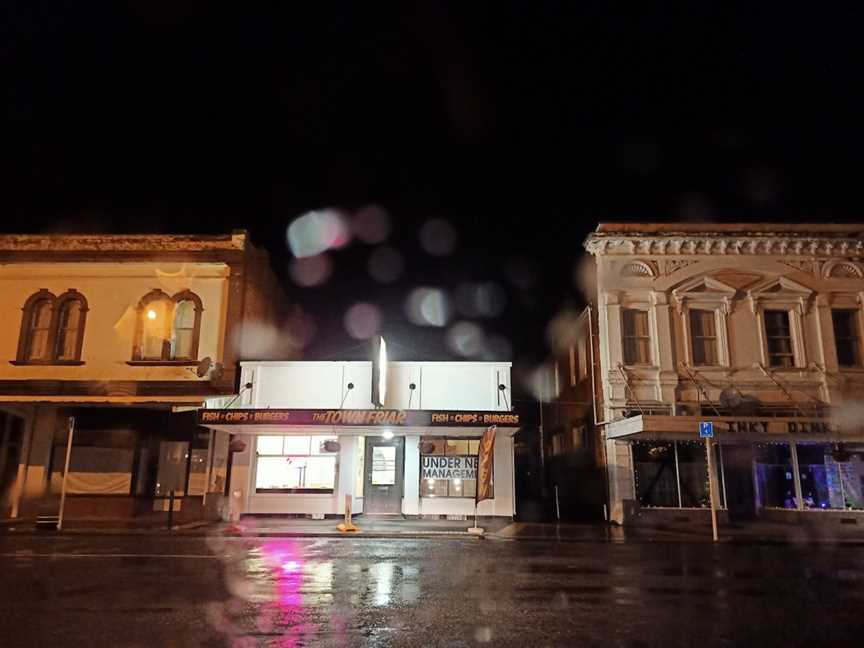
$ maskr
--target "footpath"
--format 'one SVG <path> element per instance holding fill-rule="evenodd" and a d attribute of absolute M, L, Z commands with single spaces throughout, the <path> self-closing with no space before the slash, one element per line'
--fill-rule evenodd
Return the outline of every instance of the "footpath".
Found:
<path fill-rule="evenodd" d="M 506 541 L 598 542 L 619 543 L 641 542 L 712 543 L 710 527 L 627 528 L 613 525 L 521 522 L 494 519 L 480 520 L 479 524 L 484 530 L 482 536 L 468 532 L 472 520 L 434 520 L 365 518 L 361 516 L 353 519 L 359 530 L 355 533 L 342 533 L 335 527 L 342 519 L 315 520 L 302 518 L 265 517 L 245 517 L 237 522 L 190 522 L 175 524 L 169 530 L 164 520 L 68 520 L 61 531 L 38 529 L 33 519 L 0 520 L 0 537 L 11 535 L 158 535 L 248 537 L 371 538 L 409 539 L 414 538 L 473 538 Z M 843 545 L 864 547 L 864 529 L 835 530 L 829 533 L 819 529 L 754 521 L 745 525 L 721 526 L 719 532 L 719 544 Z"/>

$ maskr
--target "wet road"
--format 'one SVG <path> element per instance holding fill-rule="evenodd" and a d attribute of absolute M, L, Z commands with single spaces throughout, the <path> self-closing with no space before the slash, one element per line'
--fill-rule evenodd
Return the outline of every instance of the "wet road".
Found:
<path fill-rule="evenodd" d="M 753 546 L 657 543 L 616 544 L 452 539 L 415 540 L 144 537 L 58 538 L 0 537 L 0 646 L 95 646 L 410 646 L 753 645 L 774 646 L 860 645 L 864 600 L 864 552 L 859 548 Z"/>

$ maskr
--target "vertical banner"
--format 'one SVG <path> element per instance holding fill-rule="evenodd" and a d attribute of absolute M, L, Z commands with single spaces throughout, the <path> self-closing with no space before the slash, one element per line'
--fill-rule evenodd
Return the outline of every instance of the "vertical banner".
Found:
<path fill-rule="evenodd" d="M 486 429 L 480 441 L 478 452 L 478 469 L 475 504 L 487 499 L 491 499 L 492 483 L 493 454 L 496 431 L 496 426 L 493 425 Z"/>

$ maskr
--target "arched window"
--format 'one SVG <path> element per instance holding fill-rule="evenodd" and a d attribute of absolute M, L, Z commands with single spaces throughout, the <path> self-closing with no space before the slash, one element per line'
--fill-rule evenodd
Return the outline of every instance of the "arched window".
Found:
<path fill-rule="evenodd" d="M 83 342 L 83 335 L 87 309 L 86 302 L 82 296 L 73 289 L 58 298 L 55 309 L 55 333 L 53 347 L 54 359 L 61 361 L 75 361 L 80 359 Z"/>
<path fill-rule="evenodd" d="M 154 290 L 139 301 L 135 345 L 133 351 L 133 360 L 154 362 L 193 361 L 197 360 L 197 351 L 200 328 L 202 305 L 200 298 L 190 291 L 183 291 L 171 297 L 160 290 Z"/>
<path fill-rule="evenodd" d="M 42 289 L 30 297 L 24 305 L 17 358 L 17 363 L 28 364 L 51 364 L 80 363 L 87 306 L 85 298 L 75 290 L 69 290 L 58 298 L 46 289 Z"/>

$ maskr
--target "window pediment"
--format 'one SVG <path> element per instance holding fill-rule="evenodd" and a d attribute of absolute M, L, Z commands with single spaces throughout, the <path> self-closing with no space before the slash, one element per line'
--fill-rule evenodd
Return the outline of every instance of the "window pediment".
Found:
<path fill-rule="evenodd" d="M 688 302 L 695 302 L 723 307 L 727 313 L 731 311 L 732 302 L 738 292 L 736 288 L 710 276 L 702 276 L 688 280 L 672 291 L 673 299 L 678 310 L 682 311 Z"/>
<path fill-rule="evenodd" d="M 812 298 L 815 294 L 813 290 L 786 277 L 778 277 L 765 280 L 757 284 L 747 291 L 748 298 L 750 299 L 751 307 L 754 313 L 759 309 L 760 302 L 772 302 L 778 304 L 794 305 L 802 315 L 807 312 Z"/>

